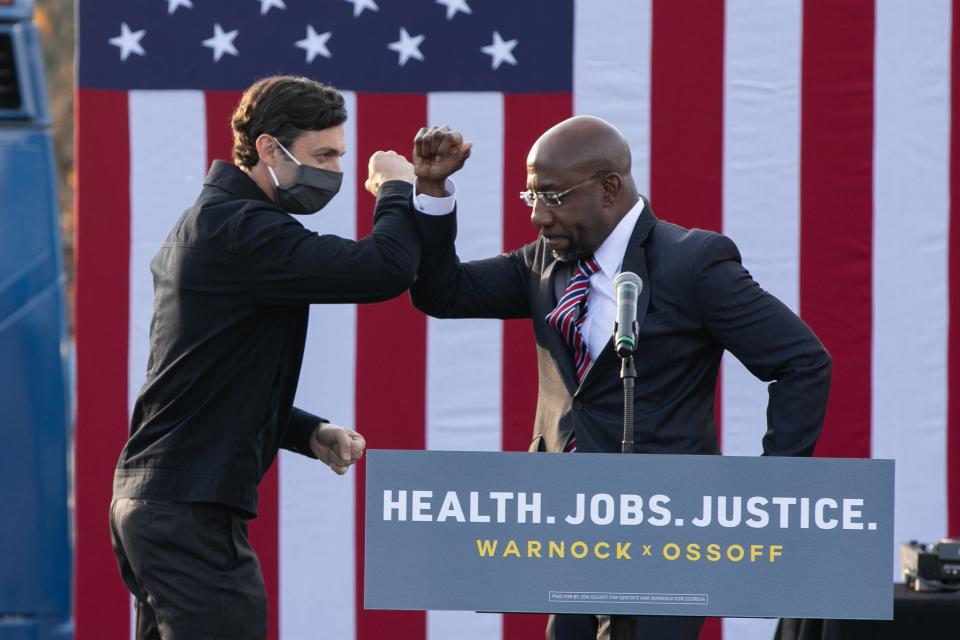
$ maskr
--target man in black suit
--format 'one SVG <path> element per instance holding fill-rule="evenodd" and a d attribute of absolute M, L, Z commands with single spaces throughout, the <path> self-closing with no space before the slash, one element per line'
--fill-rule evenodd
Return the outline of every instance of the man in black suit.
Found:
<path fill-rule="evenodd" d="M 455 216 L 432 217 L 412 298 L 417 308 L 437 318 L 532 318 L 535 333 L 539 375 L 539 396 L 531 451 L 619 452 L 622 432 L 623 400 L 620 365 L 611 340 L 615 313 L 613 280 L 622 270 L 635 272 L 644 282 L 636 311 L 639 328 L 636 363 L 635 451 L 639 453 L 719 454 L 713 406 L 721 354 L 728 349 L 759 379 L 769 382 L 768 428 L 762 440 L 764 455 L 811 456 L 822 426 L 830 384 L 831 358 L 814 334 L 788 307 L 759 287 L 743 266 L 734 242 L 714 232 L 683 228 L 657 218 L 632 181 L 630 147 L 617 129 L 599 118 L 578 116 L 560 123 L 541 135 L 527 155 L 528 190 L 520 195 L 532 208 L 531 222 L 541 233 L 536 241 L 494 258 L 461 264 L 454 250 Z M 470 145 L 445 128 L 421 129 L 414 146 L 418 179 L 446 177 L 438 168 L 468 154 Z M 607 621 L 585 615 L 552 615 L 546 636 L 555 640 L 582 640 L 605 637 Z M 698 638 L 702 617 L 637 617 L 638 638 Z"/>

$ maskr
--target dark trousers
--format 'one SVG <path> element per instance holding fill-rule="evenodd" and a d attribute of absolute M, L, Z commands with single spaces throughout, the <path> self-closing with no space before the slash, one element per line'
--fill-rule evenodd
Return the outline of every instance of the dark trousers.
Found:
<path fill-rule="evenodd" d="M 130 499 L 117 499 L 110 504 L 111 539 L 123 581 L 136 599 L 138 640 L 263 640 L 267 632 L 267 604 L 265 588 L 259 562 L 248 540 L 246 518 L 225 505 Z"/>
<path fill-rule="evenodd" d="M 609 616 L 562 614 L 549 616 L 546 632 L 546 640 L 609 640 Z M 636 640 L 698 640 L 704 617 L 636 616 Z"/>

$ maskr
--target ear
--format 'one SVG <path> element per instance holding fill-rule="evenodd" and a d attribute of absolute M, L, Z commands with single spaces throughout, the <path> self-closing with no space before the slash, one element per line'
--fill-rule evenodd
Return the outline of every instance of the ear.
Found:
<path fill-rule="evenodd" d="M 264 161 L 269 165 L 273 165 L 277 160 L 276 155 L 280 150 L 272 136 L 264 133 L 256 139 L 255 144 L 259 158 Z"/>
<path fill-rule="evenodd" d="M 622 178 L 616 172 L 603 176 L 600 180 L 603 191 L 603 202 L 605 206 L 611 206 L 616 201 L 623 186 Z"/>

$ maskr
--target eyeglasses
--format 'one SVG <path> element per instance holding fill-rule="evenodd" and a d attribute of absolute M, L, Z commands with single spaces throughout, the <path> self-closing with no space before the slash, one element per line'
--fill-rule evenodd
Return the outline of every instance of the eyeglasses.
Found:
<path fill-rule="evenodd" d="M 613 172 L 607 171 L 600 171 L 583 181 L 565 190 L 558 192 L 554 191 L 546 192 L 540 192 L 529 190 L 524 191 L 519 194 L 522 201 L 528 206 L 533 207 L 539 199 L 546 207 L 554 207 L 562 204 L 562 199 L 571 192 L 595 179 L 608 175 Z"/>

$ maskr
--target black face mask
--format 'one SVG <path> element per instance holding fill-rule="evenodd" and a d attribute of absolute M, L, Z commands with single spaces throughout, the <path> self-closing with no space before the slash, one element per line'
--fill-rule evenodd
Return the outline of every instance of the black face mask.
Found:
<path fill-rule="evenodd" d="M 304 165 L 299 161 L 278 141 L 274 138 L 277 144 L 290 159 L 298 165 L 297 175 L 293 184 L 287 187 L 281 187 L 275 174 L 269 164 L 267 167 L 276 188 L 278 203 L 281 208 L 292 214 L 312 214 L 323 208 L 338 192 L 342 184 L 343 173 L 321 169 Z"/>

